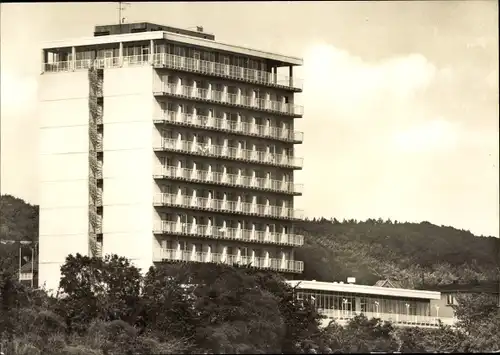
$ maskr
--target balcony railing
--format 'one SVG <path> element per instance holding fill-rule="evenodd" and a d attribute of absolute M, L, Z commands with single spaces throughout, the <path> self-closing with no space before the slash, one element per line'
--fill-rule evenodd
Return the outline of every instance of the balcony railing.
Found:
<path fill-rule="evenodd" d="M 416 315 L 410 315 L 390 313 L 366 312 L 356 312 L 344 310 L 332 310 L 318 309 L 318 311 L 329 319 L 340 321 L 347 321 L 353 318 L 358 314 L 364 314 L 368 319 L 375 318 L 379 318 L 384 321 L 390 321 L 392 324 L 402 326 L 418 326 L 439 327 L 439 320 L 446 325 L 453 325 L 455 321 L 454 318 L 448 317 L 439 318 L 430 316 Z"/>
<path fill-rule="evenodd" d="M 220 103 L 227 105 L 235 105 L 263 111 L 267 111 L 275 113 L 295 116 L 299 116 L 303 115 L 303 106 L 271 100 L 250 97 L 238 94 L 232 94 L 227 92 L 210 89 L 200 88 L 193 86 L 178 85 L 176 84 L 161 82 L 161 87 L 154 91 L 157 94 L 166 94 L 181 97 Z"/>
<path fill-rule="evenodd" d="M 253 215 L 264 217 L 270 217 L 274 218 L 299 220 L 303 218 L 303 211 L 295 210 L 292 208 L 267 205 L 237 201 L 222 200 L 211 198 L 206 198 L 191 196 L 164 193 L 154 194 L 154 204 L 157 206 L 179 206 L 185 208 L 191 208 L 203 210 L 240 214 Z"/>
<path fill-rule="evenodd" d="M 180 168 L 173 166 L 164 166 L 160 165 L 156 167 L 154 177 L 165 177 L 214 184 L 239 186 L 247 188 L 266 190 L 282 193 L 295 194 L 302 194 L 303 185 L 284 181 L 262 178 L 233 174 L 215 172 L 204 170 Z"/>
<path fill-rule="evenodd" d="M 164 138 L 160 147 L 154 148 L 157 150 L 162 150 L 177 151 L 189 154 L 216 157 L 226 159 L 254 162 L 261 164 L 287 167 L 297 169 L 301 169 L 303 164 L 303 159 L 301 158 L 280 154 L 276 154 L 268 152 L 223 146 L 214 145 L 168 138 Z"/>
<path fill-rule="evenodd" d="M 163 53 L 158 53 L 153 55 L 153 64 L 157 67 L 163 67 L 221 77 L 261 84 L 261 85 L 281 87 L 302 90 L 303 84 L 302 80 L 294 77 L 290 77 L 283 75 L 279 75 L 263 71 L 209 61 Z"/>
<path fill-rule="evenodd" d="M 31 272 L 22 272 L 20 273 L 19 274 L 19 281 L 29 281 L 33 280 L 33 273 Z"/>
<path fill-rule="evenodd" d="M 153 65 L 156 67 L 163 67 L 221 77 L 249 82 L 269 86 L 295 89 L 300 91 L 303 87 L 303 80 L 298 78 L 275 74 L 264 71 L 197 59 L 163 53 L 157 53 L 152 56 Z M 89 69 L 93 65 L 97 68 L 101 69 L 108 68 L 115 68 L 124 66 L 145 65 L 150 64 L 150 55 L 133 55 L 120 57 L 88 59 L 69 61 L 60 61 L 49 63 L 44 63 L 42 70 L 48 72 L 58 72 Z"/>
<path fill-rule="evenodd" d="M 42 72 L 64 72 L 78 70 L 85 70 L 90 68 L 93 66 L 98 69 L 112 68 L 116 68 L 124 66 L 143 65 L 150 64 L 149 55 L 135 55 L 131 56 L 125 56 L 121 58 L 117 57 L 105 58 L 87 59 L 71 61 L 70 60 L 64 61 L 60 61 L 49 63 L 44 63 L 42 66 Z"/>
<path fill-rule="evenodd" d="M 278 244 L 296 246 L 302 246 L 304 242 L 304 238 L 302 235 L 290 234 L 284 232 L 280 233 L 275 233 L 268 231 L 260 231 L 237 228 L 230 228 L 222 226 L 201 225 L 190 223 L 182 223 L 167 221 L 161 221 L 155 224 L 154 233 L 178 234 L 182 234 L 200 236 L 212 239 L 220 239 L 242 241 L 260 243 Z"/>
<path fill-rule="evenodd" d="M 243 122 L 236 122 L 221 118 L 217 118 L 213 117 L 194 114 L 188 114 L 178 113 L 171 111 L 164 111 L 159 119 L 154 120 L 156 121 L 173 123 L 174 124 L 185 125 L 207 129 L 231 132 L 238 134 L 268 138 L 290 142 L 301 143 L 303 140 L 303 132 L 300 132 L 271 126 L 259 125 Z"/>
<path fill-rule="evenodd" d="M 219 263 L 231 265 L 237 264 L 244 265 L 250 265 L 253 267 L 267 269 L 271 269 L 283 272 L 290 272 L 299 273 L 303 272 L 303 262 L 300 261 L 260 257 L 235 255 L 220 253 L 201 252 L 169 249 L 157 248 L 154 253 L 154 261 L 156 262 L 168 260 L 173 261 L 198 262 L 211 263 Z"/>

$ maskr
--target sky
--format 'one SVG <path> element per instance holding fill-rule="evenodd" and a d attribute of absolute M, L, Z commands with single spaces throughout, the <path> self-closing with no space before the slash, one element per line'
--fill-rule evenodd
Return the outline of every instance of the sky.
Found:
<path fill-rule="evenodd" d="M 304 65 L 293 73 L 304 80 L 304 93 L 297 95 L 296 103 L 304 105 L 305 115 L 296 122 L 296 129 L 305 133 L 304 143 L 296 147 L 296 155 L 304 158 L 304 169 L 296 174 L 296 182 L 305 184 L 304 195 L 296 199 L 296 208 L 304 210 L 307 216 L 365 219 L 378 218 L 415 222 L 424 221 L 469 230 L 475 234 L 499 236 L 499 164 L 498 1 L 301 2 L 131 3 L 123 14 L 127 22 L 145 21 L 186 28 L 202 25 L 206 32 L 214 33 L 219 41 L 304 58 Z M 92 36 L 94 25 L 116 23 L 118 18 L 117 3 L 11 3 L 0 5 L 1 67 L 1 193 L 13 195 L 38 204 L 38 164 L 37 81 L 40 73 L 41 47 L 43 41 Z"/>

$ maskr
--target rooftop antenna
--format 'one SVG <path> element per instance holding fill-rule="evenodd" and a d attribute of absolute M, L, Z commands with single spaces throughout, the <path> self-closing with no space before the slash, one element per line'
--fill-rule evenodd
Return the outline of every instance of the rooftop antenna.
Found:
<path fill-rule="evenodd" d="M 121 30 L 121 26 L 125 21 L 125 17 L 122 17 L 122 11 L 124 11 L 126 10 L 126 6 L 131 5 L 131 3 L 125 2 L 119 2 L 119 9 L 118 7 L 119 13 L 119 19 L 118 17 L 120 28 L 120 33 L 122 32 Z"/>

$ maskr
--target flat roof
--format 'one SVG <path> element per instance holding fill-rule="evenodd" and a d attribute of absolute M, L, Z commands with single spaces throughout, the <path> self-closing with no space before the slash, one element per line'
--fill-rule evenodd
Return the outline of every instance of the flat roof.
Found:
<path fill-rule="evenodd" d="M 433 300 L 439 300 L 441 296 L 440 292 L 433 291 L 392 288 L 342 283 L 344 284 L 329 282 L 324 282 L 301 280 L 291 280 L 286 282 L 293 287 L 297 286 L 297 288 L 305 290 L 325 291 L 336 292 L 353 293 L 384 296 L 407 298 L 415 298 Z"/>
<path fill-rule="evenodd" d="M 454 283 L 443 285 L 423 286 L 429 290 L 438 291 L 442 293 L 481 293 L 500 294 L 500 281 L 482 281 L 482 282 L 462 284 L 460 283 Z"/>
<path fill-rule="evenodd" d="M 106 35 L 106 36 L 110 35 L 130 33 L 135 33 L 157 31 L 163 31 L 183 34 L 195 37 L 215 40 L 215 36 L 210 33 L 204 32 L 202 26 L 195 26 L 199 29 L 196 31 L 175 27 L 167 26 L 149 22 L 138 22 L 134 23 L 113 24 L 101 25 L 96 25 L 94 28 L 94 37 Z"/>
<path fill-rule="evenodd" d="M 91 37 L 84 37 L 73 39 L 50 41 L 42 43 L 42 49 L 66 48 L 70 47 L 89 46 L 103 44 L 125 42 L 129 42 L 164 39 L 168 41 L 177 42 L 226 52 L 263 58 L 279 62 L 289 65 L 303 65 L 303 59 L 296 57 L 288 56 L 240 46 L 228 44 L 208 39 L 194 37 L 187 35 L 179 34 L 163 31 L 153 31 L 151 32 L 146 32 L 132 33 Z"/>

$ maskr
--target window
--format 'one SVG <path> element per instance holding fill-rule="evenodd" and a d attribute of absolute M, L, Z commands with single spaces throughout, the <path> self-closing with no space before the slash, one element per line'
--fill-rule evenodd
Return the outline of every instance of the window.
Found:
<path fill-rule="evenodd" d="M 161 54 L 159 53 L 164 53 L 166 52 L 166 48 L 165 44 L 155 44 L 155 53 Z"/>
<path fill-rule="evenodd" d="M 174 49 L 174 54 L 178 56 L 182 56 L 182 57 L 186 56 L 186 53 L 185 48 L 177 46 L 175 46 Z"/>
<path fill-rule="evenodd" d="M 360 311 L 363 312 L 367 312 L 367 303 L 368 303 L 366 298 L 365 297 L 361 297 L 360 300 Z"/>
<path fill-rule="evenodd" d="M 167 249 L 171 250 L 174 249 L 173 242 L 172 240 L 168 239 L 169 240 L 165 240 L 161 243 L 164 244 L 164 248 Z"/>
<path fill-rule="evenodd" d="M 188 250 L 188 243 L 185 241 L 178 241 L 178 245 L 180 245 L 180 248 L 178 249 L 186 251 Z"/>
<path fill-rule="evenodd" d="M 455 295 L 451 294 L 447 294 L 447 305 L 456 305 L 457 303 L 457 301 Z"/>

